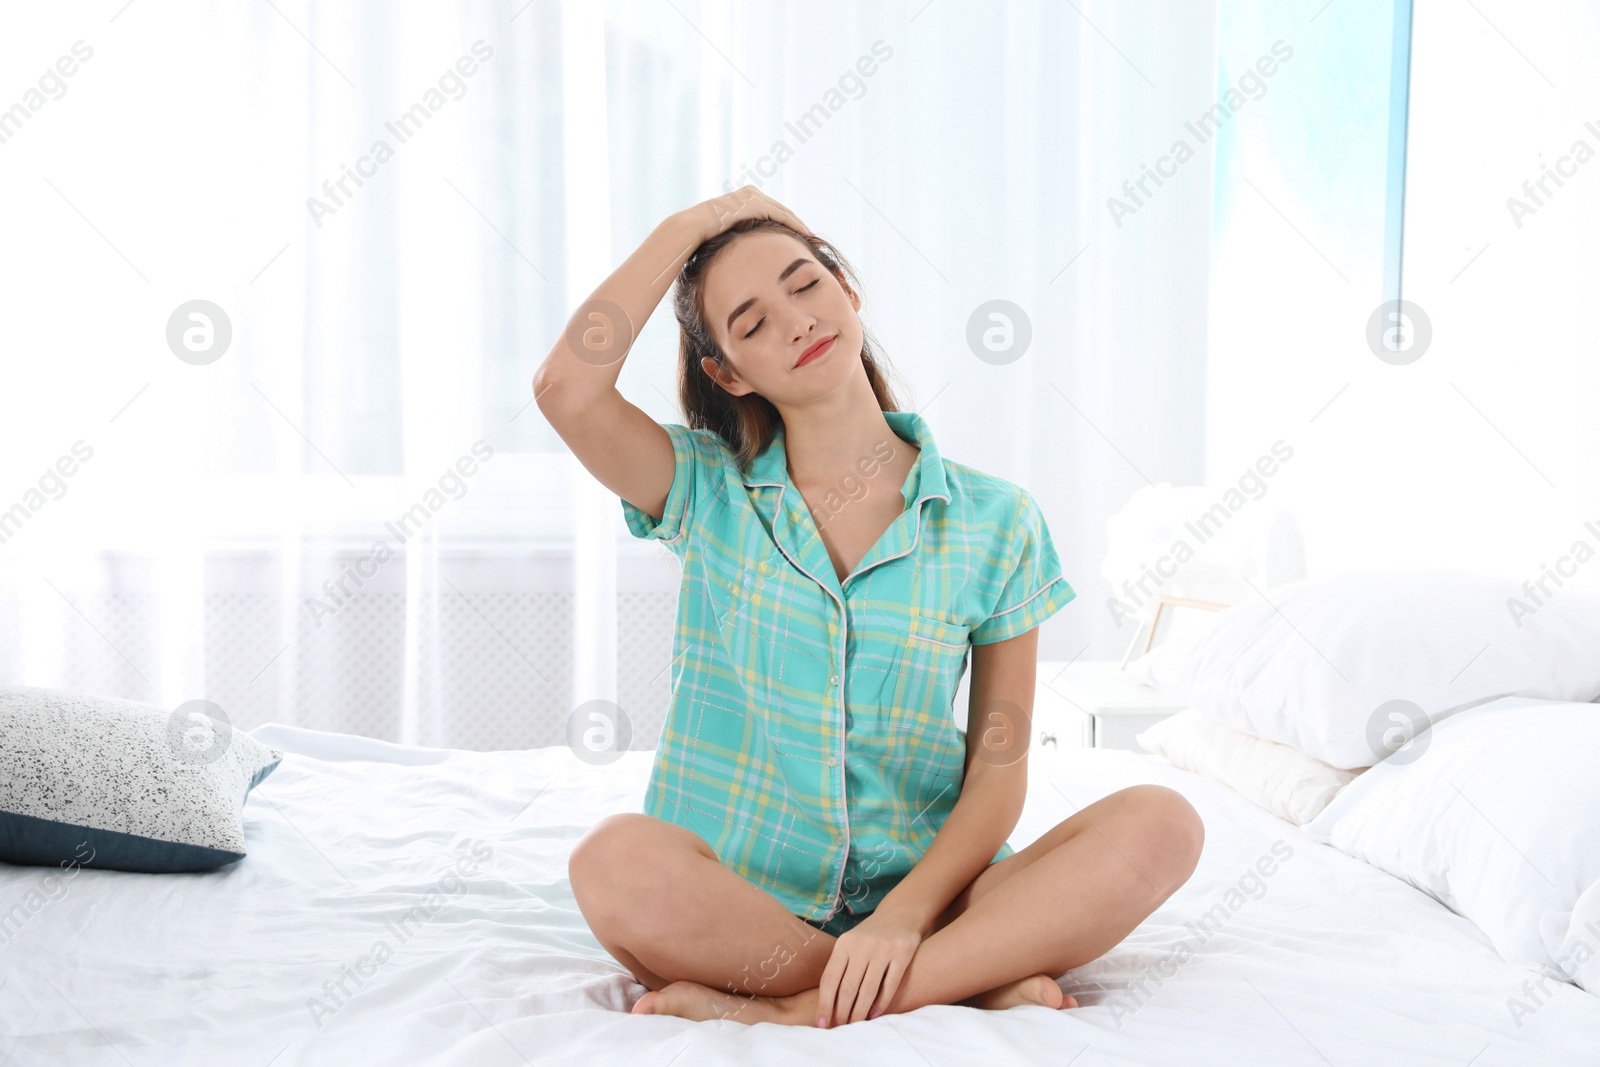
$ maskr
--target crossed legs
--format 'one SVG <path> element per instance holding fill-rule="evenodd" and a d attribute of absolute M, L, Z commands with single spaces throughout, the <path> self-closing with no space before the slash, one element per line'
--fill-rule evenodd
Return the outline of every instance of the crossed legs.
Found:
<path fill-rule="evenodd" d="M 1200 818 L 1180 793 L 1159 785 L 1137 785 L 1112 793 L 1067 818 L 1018 853 L 990 865 L 956 896 L 919 947 L 886 1011 L 903 1013 L 928 1004 L 983 1003 L 984 995 L 1038 976 L 1058 976 L 1105 954 L 1188 879 L 1198 860 L 1204 836 Z M 578 842 L 568 866 L 577 904 L 601 944 L 651 991 L 634 1009 L 696 1017 L 814 1024 L 816 988 L 836 940 L 789 913 L 777 899 L 719 862 L 706 841 L 685 828 L 634 812 L 603 818 Z"/>

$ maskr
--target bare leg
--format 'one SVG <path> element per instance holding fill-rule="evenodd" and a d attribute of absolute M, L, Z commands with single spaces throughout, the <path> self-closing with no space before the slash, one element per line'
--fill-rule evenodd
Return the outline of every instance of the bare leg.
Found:
<path fill-rule="evenodd" d="M 601 944 L 651 990 L 659 990 L 674 981 L 688 980 L 719 990 L 772 997 L 817 987 L 836 938 L 804 923 L 773 896 L 721 863 L 705 840 L 684 827 L 638 813 L 620 813 L 601 820 L 578 843 L 569 862 L 569 874 L 578 906 Z"/>
<path fill-rule="evenodd" d="M 635 1013 L 660 1012 L 701 1019 L 733 1018 L 746 1023 L 767 1020 L 799 1022 L 787 997 L 809 991 L 814 1011 L 816 987 L 837 940 L 792 915 L 778 900 L 719 862 L 707 842 L 685 828 L 637 813 L 622 813 L 602 820 L 576 845 L 568 872 L 579 907 L 600 943 L 650 990 L 634 1007 Z M 940 919 L 944 923 L 956 914 L 954 903 Z"/>
<path fill-rule="evenodd" d="M 1140 785 L 1113 793 L 1063 821 L 1021 852 L 988 867 L 957 898 L 922 944 L 904 974 L 887 1012 L 906 1012 L 928 1004 L 966 1003 L 998 1008 L 1026 1002 L 1058 1006 L 1043 988 L 1045 982 L 1059 990 L 1053 977 L 1095 959 L 1117 944 L 1192 875 L 1205 835 L 1198 815 L 1179 793 L 1161 786 Z M 757 1010 L 740 1018 L 815 1025 L 817 990 L 812 987 L 794 995 L 756 999 Z M 673 982 L 662 995 L 672 1001 L 661 1009 L 690 1018 L 710 1019 L 702 987 Z"/>
<path fill-rule="evenodd" d="M 928 1004 L 949 1004 L 1033 975 L 1057 976 L 1097 958 L 1115 946 L 1191 876 L 1203 845 L 1204 829 L 1198 814 L 1178 792 L 1158 785 L 1139 785 L 1115 792 L 1068 818 L 1021 851 L 987 868 L 953 903 L 954 917 L 922 942 L 886 1011 L 903 1012 Z"/>
<path fill-rule="evenodd" d="M 1020 852 L 988 867 L 954 900 L 919 948 L 887 1010 L 899 1013 L 932 1003 L 1003 1007 L 1024 1002 L 1052 1004 L 1045 982 L 1060 996 L 1053 977 L 1098 957 L 1118 943 L 1191 875 L 1203 841 L 1203 827 L 1192 807 L 1174 790 L 1148 784 L 1121 790 L 1073 815 Z M 627 814 L 602 821 L 573 854 L 573 889 L 598 938 L 652 990 L 633 1010 L 666 1012 L 691 1018 L 814 1024 L 817 985 L 835 940 L 793 917 L 772 897 L 720 864 L 698 835 L 658 820 Z M 650 902 L 629 900 L 641 869 L 650 870 Z"/>

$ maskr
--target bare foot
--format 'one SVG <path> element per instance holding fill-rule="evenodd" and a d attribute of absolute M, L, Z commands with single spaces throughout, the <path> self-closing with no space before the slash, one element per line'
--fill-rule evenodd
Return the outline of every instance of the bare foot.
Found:
<path fill-rule="evenodd" d="M 665 1014 L 696 1021 L 726 1020 L 743 1023 L 771 1022 L 796 1025 L 803 1025 L 806 1020 L 796 1017 L 790 997 L 745 996 L 721 991 L 692 981 L 680 980 L 670 983 L 661 990 L 647 992 L 631 1009 L 632 1014 Z"/>
<path fill-rule="evenodd" d="M 744 1023 L 771 1022 L 787 1025 L 815 1025 L 818 990 L 814 988 L 786 997 L 746 996 L 722 991 L 691 981 L 681 980 L 670 983 L 661 990 L 647 992 L 631 1009 L 632 1014 L 665 1014 L 696 1021 L 726 1020 Z M 959 1004 L 991 1010 L 1002 1010 L 1025 1003 L 1060 1009 L 1078 1008 L 1076 998 L 1062 993 L 1055 980 L 1043 973 L 1018 980 L 964 1000 Z"/>
<path fill-rule="evenodd" d="M 1055 980 L 1044 974 L 1038 974 L 1014 981 L 962 1001 L 963 1005 L 992 1010 L 1001 1010 L 1024 1004 L 1034 1004 L 1056 1009 L 1070 1009 L 1078 1006 L 1075 998 L 1062 992 Z"/>

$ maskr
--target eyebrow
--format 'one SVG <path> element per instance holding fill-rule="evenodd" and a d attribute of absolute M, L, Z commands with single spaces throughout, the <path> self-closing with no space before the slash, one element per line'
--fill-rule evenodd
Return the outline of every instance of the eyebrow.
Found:
<path fill-rule="evenodd" d="M 789 264 L 778 277 L 777 282 L 781 283 L 800 267 L 814 261 L 806 257 L 800 257 Z M 736 307 L 727 319 L 726 328 L 731 331 L 732 323 L 755 303 L 755 298 L 750 298 Z"/>

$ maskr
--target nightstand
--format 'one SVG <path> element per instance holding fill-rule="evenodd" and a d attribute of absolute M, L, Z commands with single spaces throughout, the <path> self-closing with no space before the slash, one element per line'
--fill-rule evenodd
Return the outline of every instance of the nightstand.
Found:
<path fill-rule="evenodd" d="M 1115 661 L 1038 662 L 1032 728 L 1032 747 L 1035 751 L 1074 747 L 1118 748 L 1143 752 L 1134 738 L 1147 727 L 1187 707 L 1162 695 L 1158 690 L 1138 682 Z"/>

